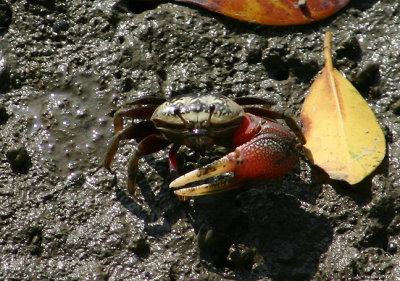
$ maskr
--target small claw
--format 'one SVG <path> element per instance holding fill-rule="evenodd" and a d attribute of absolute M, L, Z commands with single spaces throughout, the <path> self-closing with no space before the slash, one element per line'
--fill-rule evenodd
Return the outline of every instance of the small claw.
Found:
<path fill-rule="evenodd" d="M 188 173 L 176 179 L 170 184 L 170 188 L 175 189 L 174 193 L 180 196 L 198 196 L 215 193 L 239 187 L 247 181 L 256 180 L 263 180 L 281 177 L 294 167 L 297 161 L 297 152 L 295 148 L 295 139 L 291 135 L 277 133 L 273 131 L 263 133 L 246 143 L 238 147 L 232 152 L 220 159 L 206 166 Z M 202 184 L 195 186 L 185 186 L 185 185 L 221 175 L 227 173 L 233 173 L 229 177 L 215 182 Z"/>

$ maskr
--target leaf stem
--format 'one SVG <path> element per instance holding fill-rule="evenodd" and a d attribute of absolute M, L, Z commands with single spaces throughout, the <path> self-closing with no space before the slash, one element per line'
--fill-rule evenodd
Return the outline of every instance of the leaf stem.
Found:
<path fill-rule="evenodd" d="M 331 48 L 332 34 L 331 32 L 327 32 L 325 33 L 324 46 L 324 50 L 325 66 L 328 70 L 332 70 L 333 69 L 332 56 Z"/>

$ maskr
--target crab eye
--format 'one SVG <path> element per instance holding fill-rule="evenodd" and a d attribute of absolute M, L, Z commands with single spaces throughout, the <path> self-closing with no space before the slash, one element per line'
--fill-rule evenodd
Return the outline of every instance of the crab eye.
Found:
<path fill-rule="evenodd" d="M 205 127 L 209 127 L 211 124 L 211 119 L 216 107 L 215 104 L 210 104 L 209 109 L 209 116 L 207 120 L 203 122 L 202 126 Z"/>
<path fill-rule="evenodd" d="M 180 108 L 176 107 L 174 107 L 173 112 L 174 115 L 180 116 L 181 115 Z"/>
<path fill-rule="evenodd" d="M 190 122 L 189 122 L 182 116 L 180 108 L 176 107 L 174 109 L 174 115 L 178 116 L 187 127 L 191 126 Z"/>

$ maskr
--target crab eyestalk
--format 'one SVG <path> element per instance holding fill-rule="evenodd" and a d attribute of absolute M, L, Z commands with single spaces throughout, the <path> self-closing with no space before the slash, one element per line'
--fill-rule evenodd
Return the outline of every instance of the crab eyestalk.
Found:
<path fill-rule="evenodd" d="M 282 177 L 294 167 L 298 158 L 296 140 L 289 130 L 279 124 L 272 122 L 268 122 L 262 126 L 261 133 L 246 143 L 238 147 L 232 152 L 226 155 L 220 159 L 206 166 L 190 172 L 176 179 L 170 184 L 170 188 L 174 189 L 174 193 L 180 196 L 200 196 L 224 191 L 242 186 L 246 182 L 256 180 L 262 180 Z M 206 183 L 195 186 L 186 186 L 189 184 L 208 179 L 225 174 L 226 173 L 233 173 L 229 177 L 209 183 Z"/>

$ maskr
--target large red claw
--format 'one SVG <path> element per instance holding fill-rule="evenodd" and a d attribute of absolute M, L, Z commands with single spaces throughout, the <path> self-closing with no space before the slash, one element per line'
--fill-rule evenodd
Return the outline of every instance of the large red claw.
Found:
<path fill-rule="evenodd" d="M 259 134 L 248 142 L 238 147 L 232 152 L 226 155 L 220 159 L 208 165 L 190 172 L 174 180 L 170 185 L 176 195 L 183 196 L 198 196 L 220 192 L 239 187 L 248 181 L 270 179 L 282 177 L 293 168 L 298 159 L 295 138 L 286 128 L 279 124 L 270 122 L 272 123 L 265 125 Z M 208 179 L 211 177 L 222 175 L 228 173 L 233 174 L 221 180 L 189 187 L 184 185 Z"/>

